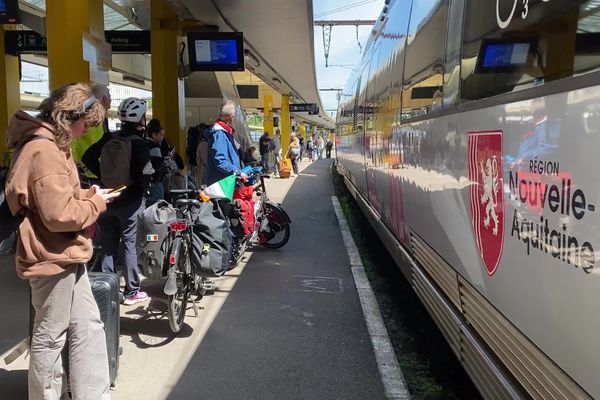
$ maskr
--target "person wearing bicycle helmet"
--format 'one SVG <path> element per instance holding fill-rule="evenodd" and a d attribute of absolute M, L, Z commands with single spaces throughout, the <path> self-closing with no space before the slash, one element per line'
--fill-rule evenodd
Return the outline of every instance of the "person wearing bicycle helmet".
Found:
<path fill-rule="evenodd" d="M 141 98 L 131 97 L 123 100 L 117 110 L 122 123 L 121 130 L 102 146 L 100 161 L 101 179 L 104 186 L 110 188 L 126 186 L 118 200 L 110 204 L 106 212 L 98 220 L 98 242 L 102 248 L 102 259 L 101 264 L 103 272 L 116 272 L 115 263 L 119 251 L 119 242 L 122 241 L 125 249 L 125 255 L 123 266 L 123 274 L 125 279 L 124 304 L 132 305 L 149 299 L 146 293 L 140 290 L 140 280 L 137 261 L 136 239 L 137 229 L 137 217 L 145 209 L 145 198 L 154 170 L 151 163 L 149 143 L 143 137 L 146 126 L 146 118 L 147 102 Z"/>

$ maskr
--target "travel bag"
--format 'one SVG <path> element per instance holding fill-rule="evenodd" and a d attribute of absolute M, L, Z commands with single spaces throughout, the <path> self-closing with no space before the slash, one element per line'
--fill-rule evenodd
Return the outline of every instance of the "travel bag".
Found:
<path fill-rule="evenodd" d="M 138 258 L 138 264 L 143 274 L 152 279 L 159 279 L 163 276 L 162 271 L 166 253 L 165 242 L 169 232 L 169 223 L 173 221 L 177 218 L 176 211 L 172 205 L 164 200 L 159 200 L 158 202 L 150 206 L 138 215 L 137 226 L 137 233 L 136 246 Z"/>
<path fill-rule="evenodd" d="M 229 208 L 231 203 L 224 200 L 213 200 L 203 203 L 199 209 L 195 211 L 193 216 L 194 222 L 192 240 L 191 258 L 192 266 L 198 275 L 206 277 L 215 277 L 220 276 L 229 270 L 232 248 L 232 234 L 226 217 L 223 208 Z"/>
<path fill-rule="evenodd" d="M 120 301 L 119 282 L 118 275 L 113 273 L 97 272 L 90 272 L 88 275 L 93 294 L 98 306 L 105 331 L 109 366 L 109 373 L 111 386 L 115 386 L 119 364 L 119 357 L 121 353 L 121 349 L 119 345 L 120 329 Z"/>
<path fill-rule="evenodd" d="M 291 169 L 287 162 L 284 160 L 279 160 L 278 163 L 278 167 L 279 177 L 282 178 L 289 178 L 291 174 Z"/>

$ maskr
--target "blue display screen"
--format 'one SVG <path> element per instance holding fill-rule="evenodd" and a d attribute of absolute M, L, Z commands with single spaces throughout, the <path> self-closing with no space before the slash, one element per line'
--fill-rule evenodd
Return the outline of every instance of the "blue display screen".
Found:
<path fill-rule="evenodd" d="M 7 11 L 6 4 L 6 0 L 0 0 L 0 13 L 6 13 Z"/>
<path fill-rule="evenodd" d="M 201 64 L 209 64 L 234 65 L 238 64 L 237 40 L 233 39 L 196 39 L 194 42 L 196 63 Z"/>
<path fill-rule="evenodd" d="M 490 43 L 485 47 L 482 66 L 485 68 L 512 67 L 526 64 L 531 44 L 529 43 Z"/>

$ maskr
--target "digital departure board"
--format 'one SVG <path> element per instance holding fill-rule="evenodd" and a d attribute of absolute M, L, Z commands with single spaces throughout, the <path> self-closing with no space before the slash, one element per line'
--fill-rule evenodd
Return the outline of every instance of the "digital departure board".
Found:
<path fill-rule="evenodd" d="M 239 32 L 193 32 L 188 34 L 188 49 L 190 70 L 195 71 L 244 71 L 243 43 L 243 34 Z"/>

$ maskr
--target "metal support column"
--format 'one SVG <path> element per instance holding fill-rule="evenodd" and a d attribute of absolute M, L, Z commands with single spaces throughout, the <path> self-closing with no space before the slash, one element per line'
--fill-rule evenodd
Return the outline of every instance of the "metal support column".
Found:
<path fill-rule="evenodd" d="M 20 107 L 19 59 L 15 56 L 5 54 L 5 45 L 4 40 L 0 40 L 0 136 L 0 152 L 2 153 L 0 161 L 0 166 L 7 166 L 8 158 L 5 159 L 6 153 L 5 133 L 11 117 Z M 0 34 L 3 39 L 4 33 L 7 26 L 0 26 Z"/>
<path fill-rule="evenodd" d="M 274 133 L 273 115 L 273 97 L 270 95 L 264 95 L 264 101 L 263 122 L 264 132 L 268 132 L 269 136 L 273 139 L 275 132 Z"/>
<path fill-rule="evenodd" d="M 95 83 L 108 85 L 108 72 L 112 63 L 111 46 L 105 42 L 104 31 L 104 13 L 102 0 L 53 0 L 46 3 L 48 63 L 50 91 L 72 82 L 78 82 Z M 75 160 L 79 161 L 84 152 L 104 134 L 102 126 L 88 128 L 86 135 L 72 142 L 72 155 Z"/>
<path fill-rule="evenodd" d="M 178 18 L 166 0 L 151 0 L 151 47 L 152 87 L 152 104 L 153 116 L 159 119 L 168 139 L 181 155 L 185 156 L 186 139 L 185 134 L 185 101 L 183 81 L 178 78 Z"/>
<path fill-rule="evenodd" d="M 289 95 L 281 95 L 281 113 L 280 120 L 281 130 L 282 136 L 281 134 L 282 152 L 286 156 L 288 147 L 290 143 L 291 127 L 290 115 L 289 110 Z"/>
<path fill-rule="evenodd" d="M 111 50 L 104 37 L 104 13 L 102 0 L 53 0 L 46 3 L 46 12 L 48 47 L 48 59 L 50 90 L 56 89 L 62 85 L 76 81 L 103 83 L 108 85 L 108 71 L 111 65 Z"/>

